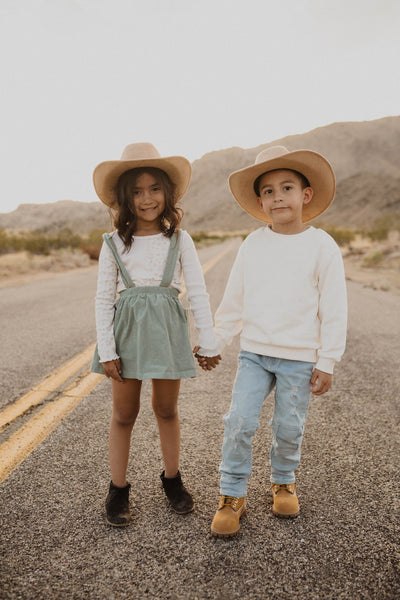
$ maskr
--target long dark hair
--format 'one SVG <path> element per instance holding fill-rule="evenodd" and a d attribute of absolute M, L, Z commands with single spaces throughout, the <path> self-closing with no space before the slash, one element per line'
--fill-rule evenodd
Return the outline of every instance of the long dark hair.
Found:
<path fill-rule="evenodd" d="M 118 207 L 114 215 L 114 225 L 124 243 L 126 250 L 130 249 L 133 241 L 133 237 L 137 226 L 137 216 L 133 199 L 133 190 L 135 189 L 137 180 L 142 174 L 147 173 L 154 177 L 157 183 L 162 189 L 164 193 L 165 203 L 164 212 L 159 216 L 159 221 L 161 232 L 167 237 L 171 237 L 180 224 L 183 214 L 181 208 L 176 206 L 176 187 L 166 172 L 160 169 L 153 167 L 141 167 L 129 170 L 125 172 L 119 177 L 116 188 Z"/>

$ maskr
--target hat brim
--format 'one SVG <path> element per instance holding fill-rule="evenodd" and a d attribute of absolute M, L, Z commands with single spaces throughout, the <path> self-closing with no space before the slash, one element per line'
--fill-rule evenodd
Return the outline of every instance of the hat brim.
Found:
<path fill-rule="evenodd" d="M 311 202 L 303 206 L 302 218 L 303 222 L 307 222 L 322 214 L 329 206 L 334 198 L 336 187 L 334 171 L 332 167 L 325 157 L 315 152 L 307 150 L 298 150 L 283 155 L 233 172 L 229 177 L 229 187 L 238 204 L 249 214 L 255 218 L 266 223 L 272 223 L 269 218 L 258 205 L 257 196 L 254 190 L 254 182 L 261 175 L 269 171 L 284 169 L 294 170 L 303 174 L 308 180 L 313 191 L 313 196 Z"/>
<path fill-rule="evenodd" d="M 117 204 L 116 187 L 119 177 L 125 172 L 131 169 L 145 167 L 154 167 L 162 170 L 166 172 L 176 187 L 176 201 L 180 200 L 186 191 L 189 185 L 191 177 L 191 164 L 186 158 L 178 156 L 166 157 L 130 160 L 118 160 L 102 162 L 94 169 L 93 176 L 93 181 L 95 190 L 101 201 L 111 208 L 116 208 Z"/>

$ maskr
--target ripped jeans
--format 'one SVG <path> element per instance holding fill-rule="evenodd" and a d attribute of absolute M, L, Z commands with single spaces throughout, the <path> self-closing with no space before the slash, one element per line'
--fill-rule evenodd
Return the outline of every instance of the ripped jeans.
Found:
<path fill-rule="evenodd" d="M 310 399 L 311 387 L 310 381 L 315 363 L 274 358 L 256 354 L 242 350 L 239 355 L 239 365 L 233 389 L 231 406 L 229 411 L 224 417 L 225 430 L 222 451 L 222 461 L 220 465 L 221 483 L 221 494 L 237 497 L 246 497 L 248 480 L 251 474 L 252 462 L 252 439 L 259 424 L 259 419 L 264 401 L 275 385 L 275 406 L 271 424 L 273 436 L 270 455 L 272 483 L 294 483 L 296 470 L 300 461 L 302 437 Z"/>

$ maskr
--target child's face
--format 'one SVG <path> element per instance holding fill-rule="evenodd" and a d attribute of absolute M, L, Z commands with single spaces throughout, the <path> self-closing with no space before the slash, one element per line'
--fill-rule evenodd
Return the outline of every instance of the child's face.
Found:
<path fill-rule="evenodd" d="M 164 191 L 153 175 L 145 172 L 137 178 L 135 187 L 133 189 L 133 199 L 138 222 L 142 221 L 148 223 L 157 221 L 164 210 L 165 206 L 165 200 Z"/>
<path fill-rule="evenodd" d="M 259 184 L 259 196 L 257 200 L 259 206 L 272 222 L 272 229 L 279 233 L 292 234 L 302 232 L 305 228 L 302 221 L 302 215 L 303 205 L 308 204 L 311 200 L 314 191 L 309 187 L 303 189 L 301 179 L 297 174 L 290 170 L 276 170 L 264 174 L 261 178 Z"/>

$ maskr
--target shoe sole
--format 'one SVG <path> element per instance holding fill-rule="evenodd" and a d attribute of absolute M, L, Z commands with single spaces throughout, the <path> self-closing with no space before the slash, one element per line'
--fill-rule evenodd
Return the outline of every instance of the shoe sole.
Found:
<path fill-rule="evenodd" d="M 275 516 L 282 518 L 295 518 L 299 515 L 300 511 L 300 510 L 294 513 L 281 513 L 272 508 L 272 511 Z"/>
<path fill-rule="evenodd" d="M 126 523 L 121 524 L 117 524 L 113 523 L 108 520 L 106 520 L 107 524 L 113 527 L 119 527 L 117 528 L 126 527 L 130 525 L 131 525 L 131 521 L 130 521 Z"/>
<path fill-rule="evenodd" d="M 183 515 L 184 514 L 188 514 L 194 511 L 194 505 L 191 509 L 183 511 L 179 511 L 175 509 L 170 505 L 170 508 L 177 514 Z"/>
<path fill-rule="evenodd" d="M 222 532 L 211 528 L 211 532 L 214 537 L 223 538 L 228 538 L 233 537 L 239 532 L 240 528 L 240 525 L 235 531 L 227 532 Z"/>

